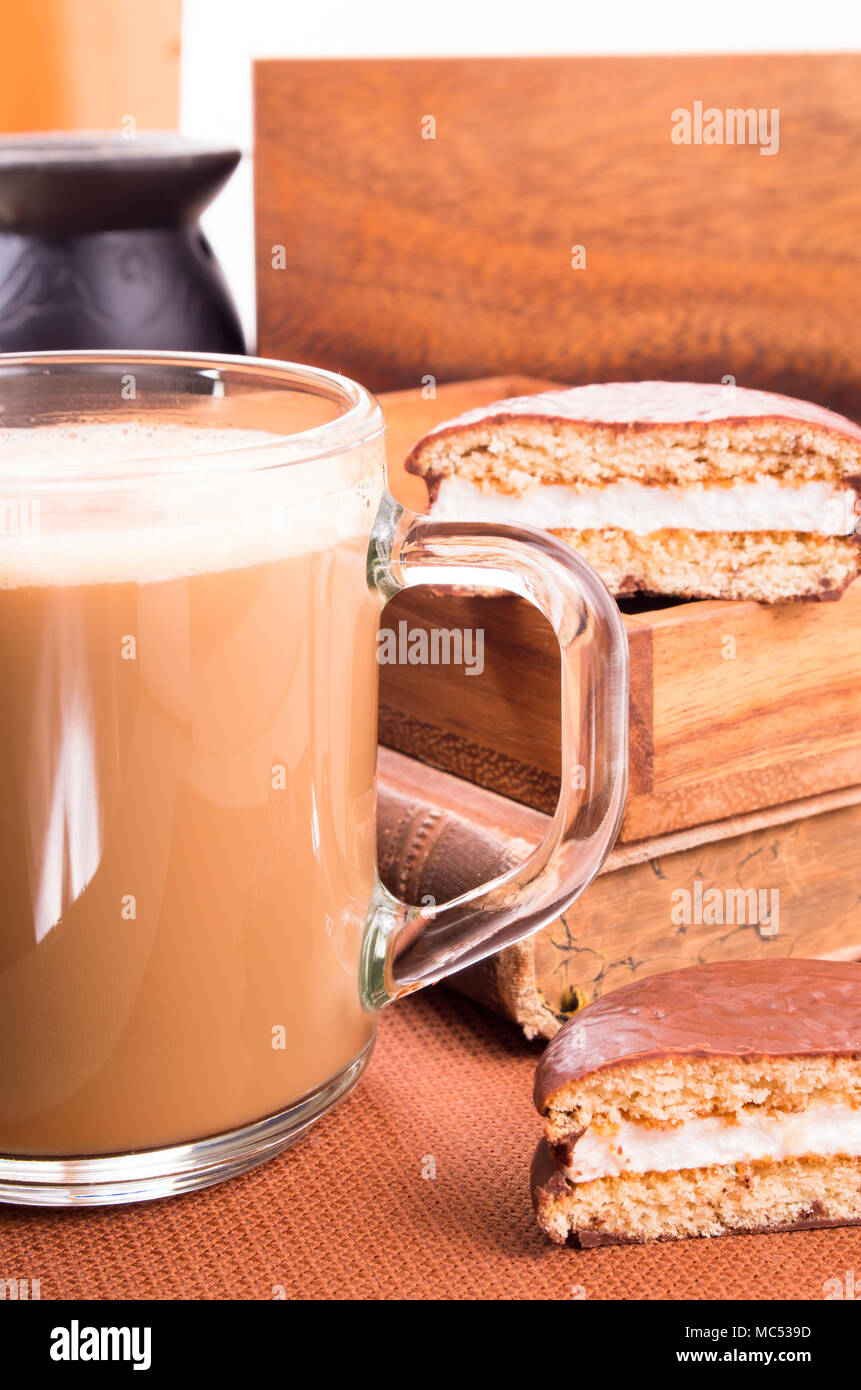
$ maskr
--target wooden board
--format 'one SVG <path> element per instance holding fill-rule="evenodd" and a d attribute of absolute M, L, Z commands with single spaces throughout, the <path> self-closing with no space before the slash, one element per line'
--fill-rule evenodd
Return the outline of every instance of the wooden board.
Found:
<path fill-rule="evenodd" d="M 257 253 L 260 352 L 342 370 L 377 390 L 522 370 L 575 382 L 650 377 L 719 381 L 729 373 L 740 383 L 808 397 L 853 415 L 861 412 L 861 54 L 307 61 L 265 61 L 255 65 Z M 754 144 L 679 145 L 670 138 L 674 112 L 700 101 L 707 107 L 779 110 L 779 152 L 764 156 Z M 572 269 L 573 246 L 585 247 L 586 268 Z"/>
<path fill-rule="evenodd" d="M 634 841 L 856 784 L 861 780 L 861 581 L 857 581 L 839 602 L 770 606 L 737 602 L 690 602 L 625 616 L 631 653 L 630 791 L 621 840 Z M 546 812 L 556 805 L 559 762 L 559 682 L 557 645 L 548 624 L 524 601 L 506 598 L 442 597 L 421 589 L 397 596 L 386 610 L 385 626 L 484 628 L 485 672 L 480 678 L 469 678 L 461 667 L 381 666 L 381 741 L 390 747 Z M 472 406 L 513 393 L 540 389 L 552 383 L 519 378 L 455 384 L 440 388 L 432 400 L 414 390 L 381 397 L 389 425 L 389 465 L 392 490 L 403 502 L 420 509 L 426 501 L 423 482 L 404 473 L 403 459 L 412 442 L 433 424 Z"/>

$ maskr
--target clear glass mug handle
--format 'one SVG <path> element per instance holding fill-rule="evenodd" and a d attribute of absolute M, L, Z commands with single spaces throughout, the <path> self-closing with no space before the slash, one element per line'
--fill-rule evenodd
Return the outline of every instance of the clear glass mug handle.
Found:
<path fill-rule="evenodd" d="M 627 782 L 628 654 L 625 630 L 618 609 L 595 572 L 566 545 L 541 531 L 509 526 L 437 521 L 407 511 L 387 495 L 379 512 L 369 552 L 369 579 L 387 601 L 405 588 L 429 584 L 502 589 L 527 599 L 545 615 L 555 631 L 561 654 L 561 791 L 548 836 L 521 866 L 445 904 L 415 907 L 400 902 L 378 880 L 366 926 L 360 979 L 363 1005 L 372 1010 L 518 941 L 562 913 L 593 879 L 616 837 L 623 812 Z"/>

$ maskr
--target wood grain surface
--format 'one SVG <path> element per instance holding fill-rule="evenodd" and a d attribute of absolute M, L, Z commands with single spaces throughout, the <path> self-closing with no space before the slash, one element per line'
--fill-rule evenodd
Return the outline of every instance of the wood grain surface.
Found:
<path fill-rule="evenodd" d="M 861 414 L 861 54 L 808 55 L 280 61 L 255 65 L 257 250 L 260 352 L 315 363 L 353 375 L 375 390 L 524 370 L 573 382 L 652 377 L 717 381 L 729 373 L 740 383 L 812 398 L 849 414 Z M 779 145 L 771 156 L 752 144 L 677 144 L 672 141 L 673 112 L 701 101 L 705 108 L 779 111 Z M 572 247 L 585 248 L 585 268 L 572 268 Z"/>
<path fill-rule="evenodd" d="M 861 773 L 861 579 L 836 602 L 769 606 L 743 602 L 687 602 L 624 615 L 631 653 L 630 788 L 621 840 L 634 841 L 859 783 Z M 483 628 L 485 673 L 471 678 L 459 667 L 381 666 L 380 739 L 392 748 L 543 811 L 553 811 L 559 788 L 559 676 L 556 643 L 548 624 L 521 599 L 442 595 L 426 589 L 399 594 L 385 610 L 385 626 Z M 467 408 L 510 394 L 548 388 L 551 381 L 509 378 L 450 384 L 428 399 L 418 390 L 380 396 L 389 425 L 388 452 L 391 488 L 401 501 L 420 509 L 427 501 L 423 482 L 404 473 L 403 460 L 412 443 L 434 424 Z"/>

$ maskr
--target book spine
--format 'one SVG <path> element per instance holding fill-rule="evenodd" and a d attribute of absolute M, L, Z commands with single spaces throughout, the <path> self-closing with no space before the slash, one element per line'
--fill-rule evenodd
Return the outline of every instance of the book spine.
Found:
<path fill-rule="evenodd" d="M 551 1037 L 570 1014 L 600 994 L 635 978 L 708 960 L 774 955 L 861 957 L 861 903 L 857 891 L 857 846 L 861 832 L 861 789 L 857 787 L 613 851 L 585 896 L 537 934 L 451 977 L 449 985 L 519 1024 L 528 1037 Z M 381 750 L 378 851 L 381 877 L 393 893 L 410 903 L 444 902 L 521 864 L 546 831 L 546 816 L 387 750 Z"/>

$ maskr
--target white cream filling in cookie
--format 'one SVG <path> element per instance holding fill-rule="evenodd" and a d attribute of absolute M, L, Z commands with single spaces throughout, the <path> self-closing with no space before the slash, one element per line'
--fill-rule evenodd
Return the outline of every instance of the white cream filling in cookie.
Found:
<path fill-rule="evenodd" d="M 791 531 L 830 536 L 849 536 L 855 527 L 857 500 L 855 491 L 822 481 L 809 481 L 794 487 L 770 476 L 753 483 L 737 482 L 725 486 L 703 485 L 659 487 L 629 480 L 581 489 L 567 484 L 538 484 L 517 495 L 489 489 L 452 474 L 443 478 L 431 513 L 438 518 L 572 530 L 616 528 L 643 535 L 663 529 L 715 532 Z"/>
<path fill-rule="evenodd" d="M 661 1172 L 770 1159 L 779 1160 L 814 1154 L 818 1156 L 861 1156 L 861 1111 L 844 1104 L 812 1106 L 799 1113 L 763 1113 L 756 1111 L 741 1115 L 736 1123 L 724 1116 L 694 1117 L 672 1127 L 660 1128 L 637 1122 L 622 1122 L 612 1133 L 589 1130 L 574 1144 L 571 1161 L 562 1171 L 573 1183 L 630 1173 Z"/>

